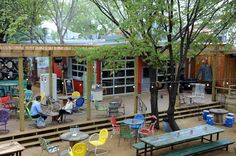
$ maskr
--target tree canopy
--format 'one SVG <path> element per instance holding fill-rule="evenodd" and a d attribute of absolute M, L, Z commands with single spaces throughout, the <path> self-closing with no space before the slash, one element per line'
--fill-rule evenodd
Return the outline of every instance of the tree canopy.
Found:
<path fill-rule="evenodd" d="M 167 60 L 170 65 L 170 73 L 171 75 L 168 89 L 169 93 L 169 107 L 167 112 L 170 124 L 173 130 L 179 129 L 174 119 L 174 111 L 177 92 L 181 71 L 187 56 L 195 56 L 207 47 L 207 45 L 220 42 L 218 37 L 226 30 L 230 28 L 235 22 L 235 1 L 231 0 L 208 0 L 204 1 L 198 0 L 159 0 L 129 1 L 115 0 L 111 1 L 105 0 L 91 0 L 107 18 L 111 20 L 122 32 L 133 48 L 133 55 L 142 57 L 145 63 L 149 65 L 150 69 L 154 69 L 150 75 L 151 81 L 156 81 L 156 75 L 155 68 Z M 156 97 L 155 93 L 156 87 L 152 90 L 150 86 L 151 96 L 151 103 L 152 113 L 157 114 Z M 117 58 L 120 54 L 120 58 L 124 57 L 123 52 L 110 54 L 110 59 L 105 61 L 113 61 L 112 57 Z M 110 48 L 113 50 L 104 50 L 104 56 L 109 53 L 112 53 L 114 48 Z M 90 59 L 94 53 L 86 53 L 86 58 Z"/>
<path fill-rule="evenodd" d="M 39 27 L 43 19 L 43 11 L 45 0 L 21 0 L 17 1 L 11 0 L 4 0 L 1 4 L 0 15 L 1 13 L 0 22 L 2 26 L 0 29 L 0 38 L 1 42 L 11 42 L 16 43 L 23 40 L 34 40 L 38 42 L 44 42 L 44 38 L 46 31 Z"/>

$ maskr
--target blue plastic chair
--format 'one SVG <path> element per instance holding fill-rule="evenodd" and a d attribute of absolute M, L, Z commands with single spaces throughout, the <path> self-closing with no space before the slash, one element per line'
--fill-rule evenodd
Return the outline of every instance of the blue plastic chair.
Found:
<path fill-rule="evenodd" d="M 80 111 L 80 108 L 82 108 L 85 102 L 84 98 L 82 97 L 81 97 L 77 99 L 74 105 L 74 110 L 76 110 Z"/>
<path fill-rule="evenodd" d="M 141 124 L 139 124 L 131 126 L 132 129 L 138 129 L 142 127 L 143 127 L 144 122 L 145 118 L 142 114 L 137 114 L 134 116 L 134 120 L 135 119 L 143 120 L 143 123 Z"/>

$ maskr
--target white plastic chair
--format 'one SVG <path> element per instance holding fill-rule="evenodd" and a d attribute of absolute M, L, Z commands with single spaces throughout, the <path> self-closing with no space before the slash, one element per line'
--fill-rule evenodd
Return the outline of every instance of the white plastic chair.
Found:
<path fill-rule="evenodd" d="M 185 97 L 189 98 L 190 104 L 195 103 L 202 103 L 204 101 L 205 93 L 205 84 L 196 83 L 195 85 L 194 92 L 192 92 L 192 95 L 188 96 Z"/>

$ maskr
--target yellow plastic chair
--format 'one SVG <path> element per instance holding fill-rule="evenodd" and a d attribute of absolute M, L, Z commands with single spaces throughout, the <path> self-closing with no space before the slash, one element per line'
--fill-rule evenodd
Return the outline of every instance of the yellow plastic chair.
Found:
<path fill-rule="evenodd" d="M 44 92 L 42 92 L 41 97 L 40 103 L 42 104 L 46 104 L 46 93 Z"/>
<path fill-rule="evenodd" d="M 69 149 L 69 156 L 86 156 L 87 150 L 87 144 L 83 143 L 78 143 L 74 145 L 70 151 Z"/>
<path fill-rule="evenodd" d="M 107 153 L 107 150 L 103 148 L 98 148 L 98 146 L 101 146 L 105 144 L 107 140 L 108 136 L 108 131 L 107 129 L 104 129 L 100 130 L 99 134 L 96 133 L 90 136 L 89 141 L 90 144 L 95 147 L 94 152 L 95 155 L 99 155 Z M 105 151 L 101 153 L 97 153 L 97 150 L 102 150 Z M 98 138 L 98 140 L 93 140 L 94 138 Z"/>
<path fill-rule="evenodd" d="M 72 96 L 76 96 L 80 97 L 80 92 L 76 91 L 75 90 L 72 94 Z"/>

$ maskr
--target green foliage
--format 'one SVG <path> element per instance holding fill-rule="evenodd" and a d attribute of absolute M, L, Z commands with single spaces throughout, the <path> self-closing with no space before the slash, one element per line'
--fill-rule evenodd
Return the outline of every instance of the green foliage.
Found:
<path fill-rule="evenodd" d="M 86 0 L 79 0 L 78 6 L 77 7 L 79 8 L 76 14 L 69 27 L 72 31 L 81 33 L 81 36 L 85 36 L 97 33 L 101 34 L 99 35 L 109 34 L 115 31 L 118 28 L 105 16 L 104 16 L 94 4 Z"/>
<path fill-rule="evenodd" d="M 120 44 L 118 45 L 107 45 L 96 47 L 88 47 L 86 48 L 82 47 L 77 49 L 78 60 L 81 62 L 82 61 L 88 61 L 88 62 L 96 60 L 102 60 L 105 62 L 105 66 L 109 68 L 109 69 L 113 69 L 115 70 L 123 66 L 124 61 L 119 61 L 122 60 L 125 56 L 129 56 L 134 57 L 134 53 L 133 48 L 131 45 L 127 44 Z"/>
<path fill-rule="evenodd" d="M 113 1 L 101 0 L 91 0 L 101 11 L 105 15 L 115 24 L 119 27 L 134 49 L 133 56 L 141 56 L 146 63 L 150 66 L 156 67 L 161 65 L 168 60 L 177 64 L 182 68 L 183 63 L 187 56 L 193 56 L 197 55 L 208 45 L 214 43 L 219 43 L 218 35 L 232 26 L 235 22 L 235 17 L 234 13 L 235 1 L 227 1 L 213 0 L 201 1 L 199 0 L 195 1 L 190 0 L 188 1 L 182 0 L 172 1 L 160 0 L 128 1 L 115 0 Z"/>
<path fill-rule="evenodd" d="M 39 26 L 44 18 L 43 17 L 43 11 L 45 0 L 20 0 L 16 1 L 12 0 L 5 0 L 0 5 L 1 9 L 0 10 L 0 14 L 2 15 L 0 18 L 0 23 L 4 26 L 0 28 L 0 31 L 7 40 L 9 42 L 17 43 L 18 42 L 25 39 L 30 40 L 36 40 L 42 37 L 44 34 L 42 33 L 43 31 Z"/>

